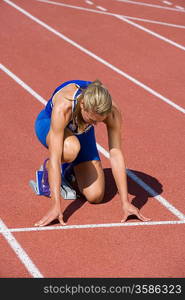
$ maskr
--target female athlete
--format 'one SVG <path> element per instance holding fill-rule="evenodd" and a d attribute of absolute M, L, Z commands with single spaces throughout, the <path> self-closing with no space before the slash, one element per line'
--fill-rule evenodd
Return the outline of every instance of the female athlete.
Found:
<path fill-rule="evenodd" d="M 61 174 L 61 164 L 70 163 L 74 171 L 75 177 L 80 191 L 90 203 L 99 203 L 103 200 L 105 187 L 104 173 L 102 167 L 95 140 L 94 127 L 98 122 L 103 122 L 106 126 L 109 146 L 110 160 L 112 171 L 118 190 L 121 202 L 123 217 L 121 222 L 125 222 L 129 215 L 136 215 L 141 221 L 147 221 L 151 220 L 142 215 L 136 207 L 129 202 L 128 195 L 125 162 L 121 142 L 121 134 L 122 120 L 120 110 L 116 104 L 112 101 L 111 96 L 107 88 L 98 80 L 93 82 L 80 80 L 73 80 L 62 83 L 55 91 L 44 109 L 40 112 L 35 123 L 35 131 L 39 140 L 49 151 L 49 159 L 47 164 L 49 185 L 52 202 L 52 206 L 46 215 L 39 221 L 34 226 L 46 226 L 57 218 L 61 224 L 66 225 L 63 219 L 62 206 L 62 199 L 60 189 L 62 183 Z"/>

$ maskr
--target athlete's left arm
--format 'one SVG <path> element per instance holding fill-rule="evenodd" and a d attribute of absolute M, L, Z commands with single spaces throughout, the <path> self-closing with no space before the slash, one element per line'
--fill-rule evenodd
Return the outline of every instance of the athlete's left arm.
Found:
<path fill-rule="evenodd" d="M 121 200 L 123 212 L 123 217 L 122 222 L 126 221 L 129 215 L 136 215 L 140 220 L 146 221 L 151 220 L 142 216 L 138 209 L 129 202 L 128 195 L 127 179 L 126 170 L 126 166 L 123 152 L 122 141 L 122 117 L 121 113 L 119 109 L 116 105 L 113 105 L 112 112 L 108 116 L 104 122 L 105 122 L 107 128 L 110 159 L 112 170 L 113 175 L 116 183 Z"/>
<path fill-rule="evenodd" d="M 113 106 L 112 111 L 107 118 L 105 122 L 106 124 L 108 136 L 108 140 L 110 156 L 110 159 L 112 170 L 113 175 L 115 179 L 119 194 L 120 194 L 121 200 L 123 204 L 127 202 L 128 202 L 127 177 L 126 179 L 126 168 L 124 156 L 122 148 L 122 139 L 121 135 L 122 129 L 122 117 L 120 112 L 116 106 Z"/>

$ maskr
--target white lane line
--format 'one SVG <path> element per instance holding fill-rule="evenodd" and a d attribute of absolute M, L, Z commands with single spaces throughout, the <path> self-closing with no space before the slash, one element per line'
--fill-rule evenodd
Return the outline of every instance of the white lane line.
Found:
<path fill-rule="evenodd" d="M 102 228 L 106 228 L 123 227 L 142 226 L 148 226 L 167 225 L 178 225 L 185 224 L 185 221 L 152 221 L 148 222 L 134 222 L 118 223 L 114 223 L 94 224 L 74 225 L 69 225 L 63 226 L 59 225 L 55 226 L 35 227 L 17 228 L 11 228 L 7 231 L 10 232 L 22 232 L 41 231 L 56 230 L 60 230 L 79 229 L 83 229 Z M 0 233 L 6 233 L 6 229 L 0 229 Z"/>
<path fill-rule="evenodd" d="M 0 64 L 0 69 L 1 69 L 16 82 L 23 88 L 26 90 L 35 98 L 40 102 L 45 105 L 46 105 L 47 101 L 45 100 L 29 86 L 24 82 L 17 76 L 13 73 L 7 68 L 2 64 Z"/>
<path fill-rule="evenodd" d="M 185 219 L 185 215 L 182 213 L 177 209 L 170 203 L 156 192 L 156 191 L 151 188 L 145 183 L 129 169 L 126 169 L 127 175 L 134 181 L 150 194 L 153 197 L 159 202 L 174 215 L 179 219 L 184 221 Z M 44 105 L 48 102 L 45 100 L 19 78 L 4 66 L 1 63 L 0 66 L 4 72 L 8 75 L 31 94 L 32 95 Z M 102 147 L 102 146 L 97 143 L 98 152 L 99 150 L 105 157 L 109 159 L 110 157 L 109 152 Z"/>
<path fill-rule="evenodd" d="M 178 210 L 164 198 L 162 196 L 158 195 L 158 193 L 137 176 L 136 177 L 135 173 L 128 169 L 126 169 L 127 175 L 134 181 L 139 185 L 146 191 L 154 198 L 170 211 L 173 214 L 178 218 L 181 220 L 185 220 L 185 215 Z M 98 144 L 97 143 L 97 147 L 100 152 L 107 158 L 109 159 L 110 157 L 110 155 L 108 151 L 106 151 L 103 147 Z"/>
<path fill-rule="evenodd" d="M 147 23 L 155 24 L 171 27 L 185 29 L 185 25 L 180 25 L 169 23 L 163 22 L 152 20 L 140 18 L 127 16 L 125 15 L 120 16 L 123 17 L 127 19 L 134 20 Z"/>
<path fill-rule="evenodd" d="M 107 11 L 107 9 L 101 6 L 96 6 L 96 8 L 100 9 L 102 11 Z"/>
<path fill-rule="evenodd" d="M 121 16 L 117 16 L 119 15 L 115 16 L 116 18 L 120 19 L 125 22 L 141 30 L 146 32 L 151 35 L 154 36 L 159 39 L 164 41 L 165 42 L 166 42 L 184 51 L 185 51 L 185 46 L 183 46 L 163 36 L 153 31 L 148 29 L 145 27 L 131 21 Z"/>
<path fill-rule="evenodd" d="M 125 0 L 117 0 L 117 1 L 131 4 L 138 5 L 146 6 L 155 8 L 164 9 L 168 10 L 175 11 L 179 12 L 179 10 L 174 8 L 168 7 L 157 5 L 146 3 L 133 1 Z"/>
<path fill-rule="evenodd" d="M 178 9 L 181 10 L 185 10 L 185 8 L 180 6 L 174 6 Z"/>
<path fill-rule="evenodd" d="M 85 1 L 87 4 L 92 5 L 93 5 L 93 2 L 91 1 L 87 1 L 89 0 Z"/>
<path fill-rule="evenodd" d="M 159 202 L 165 207 L 173 214 L 178 218 L 181 220 L 185 220 L 185 215 L 182 213 L 177 209 L 170 203 L 164 198 L 162 196 L 158 195 L 158 193 L 143 181 L 137 176 L 136 177 L 135 173 L 128 169 L 127 171 L 127 175 L 145 190 Z"/>
<path fill-rule="evenodd" d="M 185 29 L 185 26 L 184 25 L 180 25 L 169 23 L 162 22 L 158 21 L 148 20 L 150 19 L 143 19 L 134 17 L 124 16 L 120 16 L 131 20 L 135 20 L 137 21 L 149 23 L 153 24 L 157 24 L 170 27 L 180 28 Z"/>
<path fill-rule="evenodd" d="M 87 8 L 76 6 L 66 4 L 52 1 L 46 0 L 34 0 L 36 1 L 44 3 L 66 7 L 78 10 L 81 10 L 94 13 L 107 15 L 115 17 L 116 16 L 120 16 L 128 19 L 142 21 L 140 22 L 145 22 L 157 24 L 162 25 L 179 28 L 185 29 L 185 26 L 183 25 L 174 24 L 163 22 L 146 19 L 134 17 L 130 17 L 130 16 L 116 14 L 108 12 L 105 12 L 97 10 Z"/>
<path fill-rule="evenodd" d="M 169 39 L 151 30 L 146 28 L 146 27 L 140 25 L 129 20 L 123 16 L 116 14 L 110 14 L 106 12 L 102 12 L 101 10 L 101 13 L 114 16 L 115 17 L 127 23 L 132 26 L 136 27 L 136 28 L 141 30 L 159 39 L 184 51 L 185 51 L 185 46 L 184 46 Z M 64 3 L 53 2 L 55 1 L 43 0 L 35 0 L 44 3 L 46 3 L 56 5 L 63 6 L 67 7 L 67 5 L 62 4 Z M 84 7 L 83 10 L 87 10 L 90 12 L 94 12 L 98 13 L 99 11 L 88 9 L 84 9 Z M 82 9 L 82 8 L 78 7 L 74 7 L 72 8 L 76 8 L 74 9 Z M 6 3 L 7 1 L 10 2 L 8 0 L 4 0 Z M 71 8 L 73 7 L 69 6 Z"/>
<path fill-rule="evenodd" d="M 43 22 L 26 11 L 12 2 L 8 0 L 3 0 L 3 1 L 12 6 L 19 11 L 34 21 L 59 37 L 72 45 L 96 60 L 100 62 L 114 71 L 120 75 L 126 78 L 137 85 L 141 87 L 148 92 L 158 98 L 167 103 L 176 109 L 183 113 L 185 113 L 185 109 L 180 106 L 176 104 L 172 101 L 141 82 L 123 71 L 119 69 L 105 60 L 80 45 L 64 35 L 59 32 L 50 26 Z"/>
<path fill-rule="evenodd" d="M 172 3 L 168 1 L 162 1 L 163 3 L 168 5 L 172 5 Z"/>
<path fill-rule="evenodd" d="M 36 266 L 25 251 L 18 242 L 15 238 L 2 220 L 1 218 L 0 220 L 0 232 L 4 237 L 12 249 L 28 271 L 34 278 L 43 278 L 43 276 Z"/>

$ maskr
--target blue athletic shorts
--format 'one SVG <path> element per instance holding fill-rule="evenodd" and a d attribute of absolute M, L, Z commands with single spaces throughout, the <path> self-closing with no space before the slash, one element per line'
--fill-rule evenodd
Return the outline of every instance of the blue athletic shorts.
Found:
<path fill-rule="evenodd" d="M 94 127 L 93 125 L 88 131 L 81 134 L 75 135 L 78 139 L 80 143 L 81 147 L 80 151 L 78 155 L 72 164 L 76 165 L 82 162 L 96 160 L 100 160 L 99 154 L 97 149 L 95 136 Z M 35 132 L 37 137 L 42 144 L 43 145 L 47 148 L 48 148 L 47 144 L 46 143 L 46 138 L 50 128 L 51 119 L 48 115 L 44 108 L 39 114 L 35 122 Z"/>

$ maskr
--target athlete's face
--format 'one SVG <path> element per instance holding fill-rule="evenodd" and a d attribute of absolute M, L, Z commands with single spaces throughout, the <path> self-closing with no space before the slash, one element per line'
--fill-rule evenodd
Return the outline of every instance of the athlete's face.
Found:
<path fill-rule="evenodd" d="M 81 112 L 83 119 L 85 122 L 86 123 L 90 124 L 95 125 L 98 123 L 96 122 L 101 122 L 105 120 L 106 119 L 106 115 L 104 116 L 101 115 L 93 112 L 89 112 L 85 110 L 84 111 L 83 103 L 81 106 Z"/>

